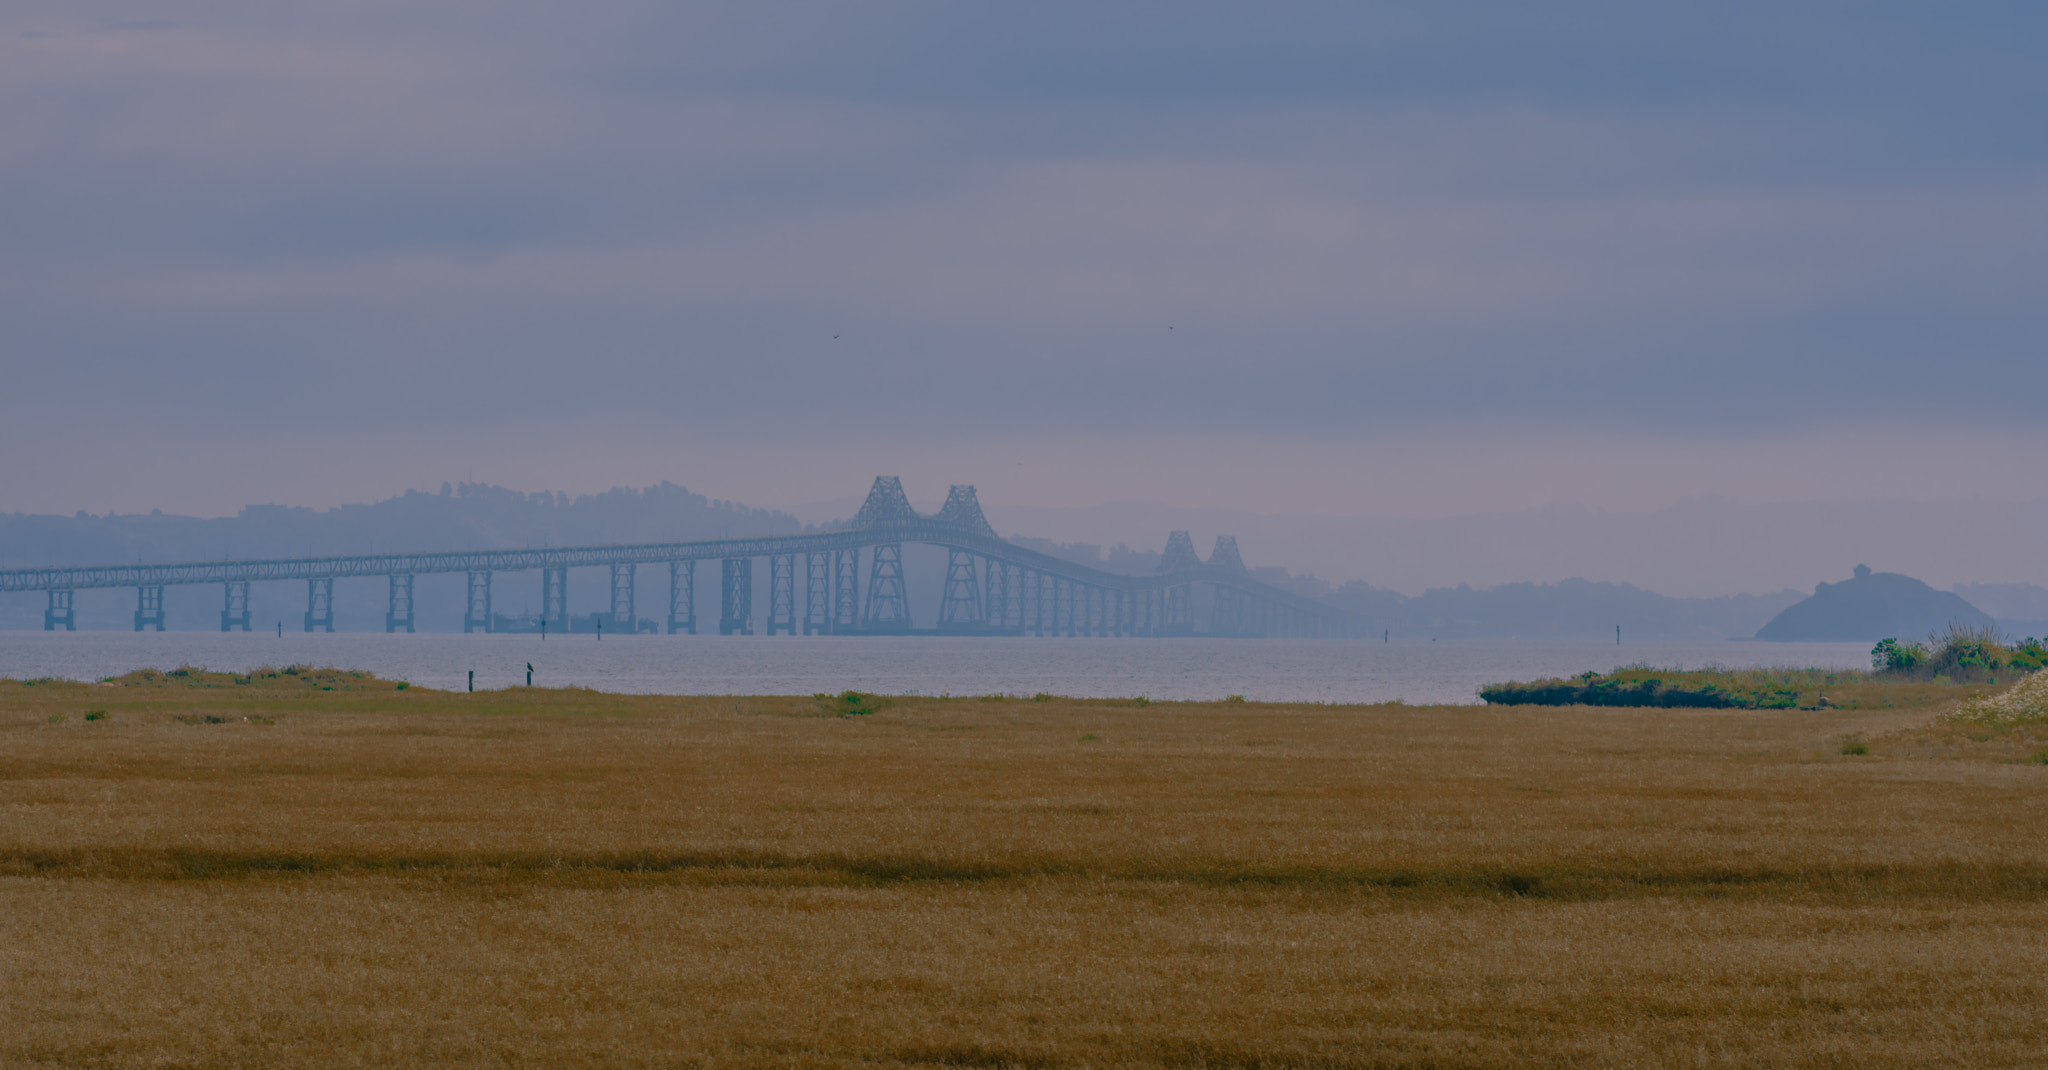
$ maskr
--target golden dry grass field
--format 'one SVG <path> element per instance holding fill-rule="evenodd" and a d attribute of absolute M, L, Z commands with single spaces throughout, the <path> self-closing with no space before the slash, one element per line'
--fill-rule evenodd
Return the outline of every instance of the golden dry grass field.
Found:
<path fill-rule="evenodd" d="M 334 675 L 200 686 L 173 680 L 119 687 L 0 681 L 0 1062 L 10 1066 L 1467 1067 L 2016 1067 L 2048 1064 L 2048 767 L 2029 760 L 2044 739 L 1930 725 L 1934 710 L 1796 711 L 1257 705 L 915 698 L 846 718 L 819 700 L 631 697 L 545 689 L 450 695 Z"/>

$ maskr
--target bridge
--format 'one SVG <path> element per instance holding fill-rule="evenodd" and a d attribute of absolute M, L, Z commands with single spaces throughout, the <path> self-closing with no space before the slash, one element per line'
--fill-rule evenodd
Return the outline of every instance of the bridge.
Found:
<path fill-rule="evenodd" d="M 1247 572 L 1232 536 L 1219 536 L 1208 560 L 1200 559 L 1187 532 L 1172 532 L 1156 573 L 1139 577 L 1108 572 L 1021 547 L 1001 538 L 985 519 L 973 486 L 953 485 L 942 509 L 928 516 L 913 510 L 897 477 L 878 477 L 858 514 L 846 526 L 791 535 L 612 545 L 0 570 L 0 592 L 47 592 L 44 629 L 76 630 L 72 594 L 81 588 L 136 588 L 135 630 L 164 629 L 163 591 L 166 586 L 220 584 L 224 590 L 221 630 L 250 630 L 249 591 L 251 583 L 302 580 L 308 585 L 305 631 L 334 631 L 333 586 L 336 579 L 384 577 L 390 588 L 385 630 L 414 632 L 413 584 L 420 574 L 467 573 L 468 585 L 464 632 L 493 630 L 492 581 L 497 572 L 541 572 L 541 619 L 568 622 L 567 575 L 570 568 L 608 567 L 611 579 L 610 623 L 622 630 L 637 629 L 636 570 L 641 565 L 666 566 L 669 580 L 668 634 L 698 633 L 696 586 L 699 562 L 719 562 L 719 634 L 753 634 L 755 560 L 769 562 L 767 635 L 909 634 L 912 628 L 901 549 L 906 543 L 940 546 L 948 556 L 935 632 L 953 634 L 1095 636 L 1333 636 L 1351 632 L 1350 616 L 1334 607 L 1257 580 Z"/>

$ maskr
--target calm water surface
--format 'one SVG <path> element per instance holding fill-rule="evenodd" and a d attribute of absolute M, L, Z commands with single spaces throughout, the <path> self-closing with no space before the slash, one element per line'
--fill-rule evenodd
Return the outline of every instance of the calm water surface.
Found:
<path fill-rule="evenodd" d="M 684 694 L 806 694 L 854 689 L 886 694 L 1031 694 L 1200 700 L 1239 694 L 1261 701 L 1473 703 L 1481 685 L 1644 663 L 1660 667 L 1868 667 L 1867 643 L 1643 642 L 1484 640 L 1392 643 L 1343 640 L 1099 639 L 1022 638 L 606 636 L 455 635 L 46 632 L 0 632 L 0 676 L 99 679 L 141 667 L 170 668 L 185 664 L 223 671 L 299 663 L 367 670 L 427 687 L 462 689 L 471 670 L 480 689 L 521 684 L 530 661 L 537 686 L 585 686 L 613 692 Z"/>

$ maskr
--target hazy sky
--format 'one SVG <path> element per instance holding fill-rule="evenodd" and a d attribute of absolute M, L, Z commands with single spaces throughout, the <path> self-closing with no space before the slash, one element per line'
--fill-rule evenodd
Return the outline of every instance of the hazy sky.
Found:
<path fill-rule="evenodd" d="M 1122 500 L 1279 512 L 1421 517 L 1566 502 L 1644 509 L 1702 493 L 1759 501 L 2040 496 L 2048 338 L 2048 6 L 2035 3 L 1066 3 L 278 3 L 13 1 L 0 8 L 0 314 L 5 371 L 0 510 L 227 512 L 254 500 L 333 505 L 466 478 L 575 491 L 669 479 L 715 495 L 779 506 L 857 494 L 876 472 L 899 472 L 925 496 L 972 481 L 988 500 L 1061 507 Z"/>

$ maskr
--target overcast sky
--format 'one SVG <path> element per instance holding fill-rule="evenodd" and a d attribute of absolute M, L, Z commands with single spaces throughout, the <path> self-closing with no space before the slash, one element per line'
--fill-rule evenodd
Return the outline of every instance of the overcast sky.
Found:
<path fill-rule="evenodd" d="M 1127 499 L 1193 507 L 1416 517 L 1569 503 L 1647 509 L 1702 493 L 1759 501 L 2038 497 L 2048 379 L 2048 6 L 2036 3 L 1198 3 L 355 2 L 326 4 L 13 1 L 0 8 L 0 315 L 5 327 L 0 510 L 229 512 L 250 501 L 335 505 L 466 478 L 574 492 L 667 479 L 722 497 L 781 506 L 858 494 L 876 472 L 900 472 L 921 499 L 973 481 L 987 500 L 1064 507 Z"/>

